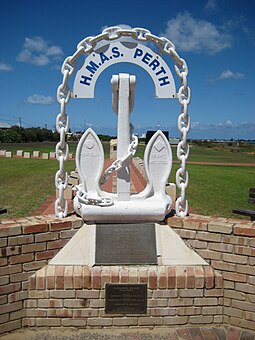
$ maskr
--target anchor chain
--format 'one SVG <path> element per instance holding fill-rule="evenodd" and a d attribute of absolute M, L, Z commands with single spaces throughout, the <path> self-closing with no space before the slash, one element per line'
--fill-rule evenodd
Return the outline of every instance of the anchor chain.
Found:
<path fill-rule="evenodd" d="M 108 179 L 112 172 L 117 172 L 119 171 L 126 166 L 127 162 L 135 155 L 137 149 L 138 143 L 138 138 L 133 133 L 132 135 L 132 141 L 128 148 L 128 150 L 126 156 L 122 158 L 120 158 L 116 160 L 106 169 L 104 174 L 101 178 L 100 180 L 100 184 L 101 184 L 105 183 Z"/>
<path fill-rule="evenodd" d="M 74 188 L 77 192 L 78 201 L 80 204 L 91 205 L 95 205 L 103 207 L 113 205 L 113 201 L 112 198 L 108 197 L 103 197 L 97 198 L 93 197 L 89 197 L 87 193 L 81 187 L 81 185 L 77 186 L 74 187 Z"/>
<path fill-rule="evenodd" d="M 57 217 L 62 218 L 67 215 L 68 206 L 67 202 L 64 198 L 64 191 L 67 187 L 68 181 L 68 175 L 64 168 L 64 163 L 68 158 L 69 148 L 66 142 L 66 135 L 69 129 L 69 120 L 66 114 L 66 106 L 69 101 L 71 96 L 71 92 L 68 86 L 68 79 L 71 74 L 74 71 L 67 67 L 63 64 L 62 70 L 63 78 L 62 84 L 58 87 L 57 94 L 57 99 L 61 106 L 60 112 L 57 116 L 56 121 L 56 129 L 60 135 L 60 140 L 56 146 L 56 157 L 59 163 L 59 169 L 56 173 L 55 178 L 55 185 L 58 191 L 58 197 L 55 202 L 55 212 Z"/>
<path fill-rule="evenodd" d="M 71 92 L 68 83 L 69 77 L 71 77 L 76 67 L 76 61 L 82 55 L 93 52 L 98 42 L 103 40 L 110 41 L 123 37 L 130 37 L 141 42 L 151 42 L 156 44 L 161 52 L 167 54 L 174 60 L 176 73 L 180 79 L 181 83 L 178 93 L 178 99 L 181 106 L 181 111 L 178 121 L 178 128 L 181 134 L 181 140 L 178 145 L 177 152 L 177 156 L 180 161 L 180 167 L 176 174 L 176 183 L 180 192 L 180 196 L 176 202 L 176 214 L 180 217 L 185 217 L 188 212 L 188 203 L 186 199 L 186 190 L 188 183 L 188 173 L 186 169 L 186 163 L 189 153 L 189 148 L 187 140 L 187 134 L 190 128 L 190 119 L 187 110 L 187 106 L 190 101 L 190 89 L 187 84 L 188 67 L 184 59 L 180 58 L 173 43 L 164 37 L 158 37 L 152 34 L 149 30 L 141 28 L 124 29 L 117 26 L 107 28 L 100 34 L 96 36 L 90 36 L 82 40 L 77 46 L 77 50 L 73 55 L 66 58 L 62 66 L 61 70 L 63 77 L 62 82 L 59 86 L 57 92 L 57 99 L 60 104 L 61 108 L 56 120 L 56 128 L 60 135 L 60 141 L 56 147 L 56 156 L 59 163 L 59 169 L 56 174 L 55 179 L 55 184 L 58 191 L 58 197 L 55 203 L 55 212 L 57 217 L 62 218 L 67 215 L 67 203 L 64 197 L 64 191 L 67 186 L 68 177 L 64 167 L 64 162 L 68 157 L 68 145 L 66 142 L 66 135 L 69 129 L 69 120 L 66 111 L 66 107 L 71 97 Z M 126 157 L 115 161 L 112 165 L 115 169 L 111 171 L 118 171 L 125 163 L 132 155 L 133 139 Z"/>

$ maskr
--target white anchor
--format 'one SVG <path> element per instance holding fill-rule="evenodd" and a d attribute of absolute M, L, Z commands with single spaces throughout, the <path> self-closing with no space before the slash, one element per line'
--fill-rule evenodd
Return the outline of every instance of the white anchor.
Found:
<path fill-rule="evenodd" d="M 94 131 L 90 128 L 86 130 L 78 145 L 76 155 L 76 164 L 79 175 L 81 179 L 81 183 L 77 188 L 77 194 L 74 200 L 74 209 L 85 221 L 102 222 L 135 222 L 139 221 L 150 222 L 162 221 L 166 215 L 171 209 L 172 203 L 171 198 L 165 193 L 165 187 L 172 168 L 172 152 L 168 141 L 160 129 L 157 131 L 146 146 L 144 157 L 144 164 L 145 170 L 148 180 L 146 188 L 141 192 L 137 194 L 131 194 L 130 189 L 131 184 L 130 179 L 130 154 L 127 155 L 130 144 L 130 114 L 133 108 L 136 78 L 127 74 L 121 74 L 112 76 L 113 110 L 118 114 L 117 151 L 117 158 L 123 161 L 117 172 L 117 192 L 116 194 L 103 191 L 100 186 L 100 180 L 104 162 L 104 154 L 102 144 Z"/>

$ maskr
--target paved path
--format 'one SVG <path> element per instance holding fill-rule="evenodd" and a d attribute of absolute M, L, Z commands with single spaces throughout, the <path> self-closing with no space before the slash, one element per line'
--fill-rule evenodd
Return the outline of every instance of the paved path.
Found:
<path fill-rule="evenodd" d="M 231 166 L 248 167 L 255 167 L 255 162 L 253 163 L 240 163 L 222 162 L 201 162 L 191 161 L 187 161 L 187 164 L 207 165 L 225 166 Z M 179 163 L 178 161 L 174 161 L 174 163 Z"/>
<path fill-rule="evenodd" d="M 198 327 L 188 328 L 184 327 L 178 328 L 168 328 L 166 327 L 162 328 L 156 327 L 152 330 L 143 328 L 133 329 L 105 329 L 90 330 L 92 329 L 84 330 L 71 328 L 53 329 L 49 330 L 37 329 L 25 329 L 11 333 L 1 337 L 1 340 L 255 340 L 255 334 L 249 331 L 239 329 L 231 327 L 222 326 L 216 327 Z"/>

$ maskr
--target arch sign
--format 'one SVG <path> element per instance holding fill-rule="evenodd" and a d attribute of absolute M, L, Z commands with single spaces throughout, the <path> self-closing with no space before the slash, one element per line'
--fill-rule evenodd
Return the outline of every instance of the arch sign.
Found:
<path fill-rule="evenodd" d="M 156 98 L 176 98 L 176 91 L 173 76 L 168 66 L 161 56 L 152 51 L 151 49 L 144 45 L 131 42 L 127 40 L 122 40 L 109 43 L 110 42 L 106 42 L 96 49 L 86 58 L 82 68 L 78 71 L 74 82 L 73 95 L 74 98 L 94 98 L 94 90 L 96 82 L 100 74 L 107 68 L 112 65 L 123 62 L 136 64 L 144 69 L 149 74 L 153 81 L 155 86 Z"/>

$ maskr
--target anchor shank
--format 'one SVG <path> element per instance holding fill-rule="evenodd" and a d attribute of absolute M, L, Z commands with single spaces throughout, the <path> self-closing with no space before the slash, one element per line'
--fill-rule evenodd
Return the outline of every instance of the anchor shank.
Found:
<path fill-rule="evenodd" d="M 130 76 L 129 74 L 119 74 L 118 79 L 118 84 L 117 88 L 118 93 L 117 100 L 118 105 L 117 109 L 118 115 L 117 148 L 117 159 L 122 158 L 126 156 L 130 142 L 130 121 L 129 117 L 130 113 Z M 117 196 L 119 201 L 130 201 L 130 171 L 129 160 L 124 168 L 117 172 Z M 115 79 L 117 78 L 115 75 Z"/>

